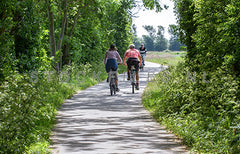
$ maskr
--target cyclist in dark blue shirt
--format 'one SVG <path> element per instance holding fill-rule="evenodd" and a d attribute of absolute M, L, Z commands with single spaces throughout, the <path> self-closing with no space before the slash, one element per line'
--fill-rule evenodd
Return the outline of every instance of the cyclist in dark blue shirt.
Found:
<path fill-rule="evenodd" d="M 141 44 L 141 48 L 140 46 L 139 50 L 142 60 L 143 64 L 144 67 L 145 65 L 145 58 L 147 51 L 147 50 L 144 46 L 144 44 Z"/>

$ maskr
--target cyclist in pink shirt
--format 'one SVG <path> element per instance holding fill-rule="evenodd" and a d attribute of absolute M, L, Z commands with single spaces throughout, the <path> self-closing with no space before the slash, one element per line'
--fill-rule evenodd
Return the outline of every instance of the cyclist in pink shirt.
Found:
<path fill-rule="evenodd" d="M 136 89 L 139 90 L 139 62 L 141 67 L 142 63 L 142 61 L 141 56 L 138 50 L 136 50 L 134 44 L 131 44 L 129 47 L 129 51 L 128 49 L 125 53 L 124 60 L 124 65 L 127 66 L 127 72 L 128 76 L 127 80 L 130 80 L 130 70 L 132 65 L 134 65 L 134 66 L 136 70 Z M 127 59 L 127 63 L 126 65 L 126 61 Z"/>

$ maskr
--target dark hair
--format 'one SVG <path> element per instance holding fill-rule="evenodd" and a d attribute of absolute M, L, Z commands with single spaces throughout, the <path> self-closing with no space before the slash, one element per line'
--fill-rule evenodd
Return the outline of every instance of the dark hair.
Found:
<path fill-rule="evenodd" d="M 116 49 L 115 45 L 113 44 L 111 44 L 109 50 L 110 51 L 115 51 Z"/>

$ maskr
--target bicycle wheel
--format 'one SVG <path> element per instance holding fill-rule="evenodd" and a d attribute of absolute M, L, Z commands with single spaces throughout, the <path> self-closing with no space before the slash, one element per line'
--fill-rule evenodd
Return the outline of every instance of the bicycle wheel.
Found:
<path fill-rule="evenodd" d="M 132 83 L 132 93 L 134 93 L 135 85 L 136 84 Z"/>
<path fill-rule="evenodd" d="M 111 85 L 110 87 L 110 91 L 111 97 L 113 94 L 113 90 Z"/>
<path fill-rule="evenodd" d="M 117 85 L 113 84 L 113 88 L 114 96 L 116 93 L 116 86 Z"/>
<path fill-rule="evenodd" d="M 109 86 L 110 87 L 110 91 L 111 97 L 113 94 L 113 90 L 114 92 L 113 86 L 113 82 L 111 78 Z"/>

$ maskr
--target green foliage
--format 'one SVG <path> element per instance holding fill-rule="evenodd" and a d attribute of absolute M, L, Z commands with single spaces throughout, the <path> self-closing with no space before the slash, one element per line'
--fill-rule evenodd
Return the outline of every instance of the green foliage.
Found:
<path fill-rule="evenodd" d="M 143 97 L 143 103 L 145 107 L 151 111 L 155 118 L 168 127 L 172 131 L 183 139 L 185 144 L 191 146 L 195 150 L 206 153 L 238 153 L 240 150 L 240 143 L 239 136 L 240 138 L 239 123 L 240 122 L 239 115 L 239 108 L 240 103 L 238 97 L 239 82 L 223 68 L 219 68 L 213 72 L 191 72 L 189 67 L 183 64 L 180 64 L 176 67 L 171 67 L 157 75 L 152 83 L 149 83 L 148 87 L 145 91 Z"/>
<path fill-rule="evenodd" d="M 148 88 L 145 90 L 143 98 L 145 107 L 152 111 L 155 118 L 165 125 L 176 134 L 183 138 L 184 143 L 192 147 L 194 151 L 206 153 L 240 153 L 240 148 L 239 109 L 240 105 L 239 96 L 239 59 L 239 24 L 240 18 L 239 13 L 240 3 L 237 1 L 231 1 L 225 0 L 221 1 L 209 0 L 205 1 L 199 0 L 175 0 L 175 8 L 179 26 L 171 26 L 170 32 L 177 36 L 174 39 L 180 38 L 181 42 L 187 46 L 187 52 L 186 61 L 176 67 L 171 67 L 157 75 L 153 83 L 149 83 Z"/>
<path fill-rule="evenodd" d="M 0 133 L 1 131 L 0 140 L 1 145 L 0 149 L 0 153 L 29 153 L 40 152 L 47 153 L 50 140 L 49 139 L 53 125 L 55 122 L 56 111 L 58 110 L 64 99 L 69 98 L 77 91 L 96 84 L 100 81 L 105 80 L 107 76 L 103 62 L 92 65 L 88 63 L 84 65 L 73 64 L 70 66 L 65 66 L 59 75 L 53 70 L 46 71 L 32 72 L 28 75 L 21 75 L 17 72 L 12 72 L 10 76 L 5 80 L 0 88 Z M 119 72 L 125 71 L 126 67 L 120 67 Z"/>
<path fill-rule="evenodd" d="M 187 47 L 188 52 L 187 57 L 191 58 L 189 59 L 194 59 L 197 52 L 196 48 L 195 47 L 195 42 L 192 37 L 196 30 L 196 20 L 195 22 L 194 17 L 195 9 L 194 11 L 195 6 L 193 2 L 195 2 L 192 0 L 174 0 L 175 2 L 175 12 L 177 16 L 177 20 L 179 25 L 178 30 L 178 34 L 179 38 L 181 41 L 181 43 L 186 45 Z"/>
<path fill-rule="evenodd" d="M 171 37 L 169 41 L 169 50 L 174 51 L 181 51 L 181 48 L 182 44 L 180 42 L 177 32 L 179 27 L 176 25 L 170 25 L 168 31 L 171 35 Z"/>
<path fill-rule="evenodd" d="M 158 26 L 158 30 L 156 32 L 156 30 L 153 26 L 147 25 L 146 25 L 142 27 L 146 28 L 144 29 L 150 34 L 148 35 L 143 35 L 142 38 L 143 36 L 143 41 L 145 45 L 144 45 L 147 49 L 149 51 L 162 51 L 167 49 L 168 47 L 168 42 L 166 38 L 165 39 L 163 34 L 164 32 L 164 27 L 162 26 Z"/>
<path fill-rule="evenodd" d="M 237 76 L 240 76 L 239 69 L 239 62 L 240 58 L 239 49 L 239 30 L 238 30 L 240 23 L 239 9 L 240 3 L 237 1 L 230 1 L 226 0 L 220 1 L 216 1 L 212 0 L 204 1 L 196 0 L 198 1 L 186 0 L 176 0 L 175 2 L 176 12 L 178 16 L 179 29 L 178 31 L 181 42 L 186 45 L 188 50 L 187 61 L 190 65 L 194 65 L 196 70 L 202 70 L 213 71 L 222 66 L 226 57 L 233 56 L 231 63 L 228 63 L 227 69 Z"/>
<path fill-rule="evenodd" d="M 157 0 L 142 0 L 143 3 L 145 8 L 153 10 L 153 9 L 157 11 L 155 12 L 161 12 L 163 10 L 162 6 L 161 6 L 159 1 Z M 164 8 L 167 8 L 166 4 L 165 6 L 164 4 Z"/>
<path fill-rule="evenodd" d="M 2 85 L 0 90 L 1 96 L 0 95 L 1 113 L 1 132 L 1 147 L 0 149 L 1 153 L 23 153 L 27 147 L 31 144 L 41 140 L 48 140 L 57 109 L 63 101 L 64 98 L 68 98 L 72 95 L 73 91 L 70 87 L 65 86 L 58 81 L 55 74 L 52 76 L 50 82 L 47 76 L 39 76 L 38 82 L 34 84 L 31 78 L 27 75 L 21 75 L 14 71 L 11 76 L 7 77 L 6 80 Z"/>
<path fill-rule="evenodd" d="M 179 39 L 176 39 L 172 37 L 171 39 L 170 37 L 169 44 L 169 50 L 174 51 L 181 51 L 181 43 L 177 40 Z"/>
<path fill-rule="evenodd" d="M 104 69 L 103 57 L 110 44 L 115 43 L 121 55 L 126 51 L 133 38 L 131 31 L 132 15 L 131 8 L 135 6 L 135 1 L 131 0 L 107 0 L 103 1 L 93 0 L 73 0 L 69 1 L 47 0 L 43 1 L 27 0 L 23 1 L 11 0 L 12 1 L 2 0 L 0 4 L 0 93 L 0 153 L 48 153 L 49 138 L 57 110 L 60 106 L 64 99 L 69 98 L 75 91 L 80 90 L 93 85 L 106 78 L 107 74 Z M 150 9 L 156 8 L 160 12 L 161 8 L 158 1 L 152 0 L 144 1 L 144 5 Z M 121 72 L 126 69 L 123 65 L 119 67 Z M 53 69 L 58 70 L 57 74 Z"/>
<path fill-rule="evenodd" d="M 142 37 L 143 37 L 144 46 L 146 47 L 148 51 L 154 51 L 155 50 L 154 45 L 154 39 L 147 35 L 143 35 Z"/>

